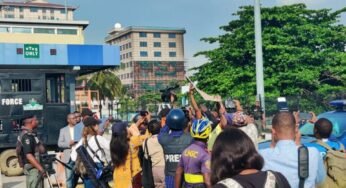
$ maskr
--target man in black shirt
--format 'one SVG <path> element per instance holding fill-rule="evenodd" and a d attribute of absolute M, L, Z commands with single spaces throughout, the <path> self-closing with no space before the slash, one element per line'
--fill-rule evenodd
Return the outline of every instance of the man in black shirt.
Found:
<path fill-rule="evenodd" d="M 35 131 L 38 125 L 38 119 L 34 116 L 29 116 L 24 119 L 24 126 L 22 129 L 21 137 L 20 138 L 22 146 L 22 152 L 23 156 L 22 156 L 24 164 L 24 173 L 26 176 L 26 182 L 27 188 L 42 188 L 42 177 L 47 176 L 45 170 L 39 162 L 39 155 L 45 152 L 45 150 L 42 144 L 37 137 Z"/>

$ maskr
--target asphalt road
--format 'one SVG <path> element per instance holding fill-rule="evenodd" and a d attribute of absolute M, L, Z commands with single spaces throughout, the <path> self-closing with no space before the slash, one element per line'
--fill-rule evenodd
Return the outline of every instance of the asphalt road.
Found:
<path fill-rule="evenodd" d="M 5 175 L 2 175 L 2 188 L 25 188 L 26 186 L 25 180 L 25 176 L 6 177 Z"/>

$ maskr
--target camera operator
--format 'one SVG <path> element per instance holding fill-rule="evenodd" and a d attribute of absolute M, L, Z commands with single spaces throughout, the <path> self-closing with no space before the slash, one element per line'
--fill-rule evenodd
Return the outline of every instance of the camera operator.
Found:
<path fill-rule="evenodd" d="M 45 149 L 43 145 L 39 140 L 36 135 L 35 130 L 38 126 L 38 121 L 36 116 L 26 116 L 23 121 L 24 125 L 20 138 L 22 146 L 22 157 L 24 164 L 24 173 L 26 176 L 26 182 L 27 188 L 42 188 L 42 178 L 47 176 L 46 172 L 42 166 L 39 162 L 40 160 L 39 156 L 45 152 Z"/>

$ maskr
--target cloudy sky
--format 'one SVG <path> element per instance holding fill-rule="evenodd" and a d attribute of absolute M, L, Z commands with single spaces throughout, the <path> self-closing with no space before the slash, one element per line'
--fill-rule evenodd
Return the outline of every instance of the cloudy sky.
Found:
<path fill-rule="evenodd" d="M 68 4 L 79 7 L 75 13 L 75 19 L 80 20 L 89 20 L 90 24 L 86 31 L 86 43 L 91 44 L 102 44 L 106 35 L 112 28 L 117 21 L 124 26 L 155 26 L 178 27 L 184 27 L 187 31 L 185 35 L 185 49 L 186 59 L 189 67 L 198 66 L 206 61 L 202 58 L 194 58 L 192 55 L 199 51 L 214 48 L 214 46 L 201 42 L 200 39 L 204 37 L 215 36 L 222 33 L 219 27 L 228 23 L 231 19 L 235 19 L 231 14 L 237 11 L 240 6 L 253 4 L 254 0 L 159 0 L 68 0 Z M 346 7 L 346 0 L 261 0 L 262 5 L 267 7 L 292 4 L 295 3 L 303 3 L 307 4 L 308 8 L 316 9 L 327 8 L 337 10 L 342 7 Z M 341 17 L 341 22 L 346 25 L 346 12 Z M 48 0 L 51 2 L 63 4 L 65 0 Z"/>

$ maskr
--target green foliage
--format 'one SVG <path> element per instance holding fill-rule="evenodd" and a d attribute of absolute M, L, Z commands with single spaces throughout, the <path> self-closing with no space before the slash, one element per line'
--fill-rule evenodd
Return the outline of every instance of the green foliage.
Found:
<path fill-rule="evenodd" d="M 90 89 L 97 90 L 99 91 L 100 99 L 105 99 L 106 97 L 110 99 L 114 99 L 116 97 L 122 97 L 126 94 L 126 90 L 122 85 L 120 80 L 114 73 L 109 70 L 103 70 L 93 74 L 91 78 L 87 81 L 87 85 Z"/>
<path fill-rule="evenodd" d="M 346 53 L 344 52 L 346 44 L 346 27 L 337 23 L 341 13 L 346 12 L 346 7 L 333 13 L 330 9 L 313 10 L 307 9 L 304 4 L 296 4 L 287 6 L 267 8 L 261 8 L 262 16 L 262 27 L 265 91 L 266 97 L 271 97 L 300 95 L 307 98 L 312 95 L 312 93 L 325 96 L 332 92 L 336 92 L 345 91 L 346 81 Z M 220 36 L 201 39 L 202 41 L 219 44 L 218 48 L 208 51 L 199 52 L 195 56 L 204 55 L 209 62 L 195 69 L 199 70 L 192 79 L 198 80 L 198 87 L 210 94 L 219 94 L 223 97 L 231 96 L 235 98 L 240 98 L 244 96 L 256 96 L 255 51 L 253 6 L 246 6 L 241 8 L 238 12 L 234 14 L 238 19 L 231 21 L 226 25 L 219 28 L 226 32 Z"/>

